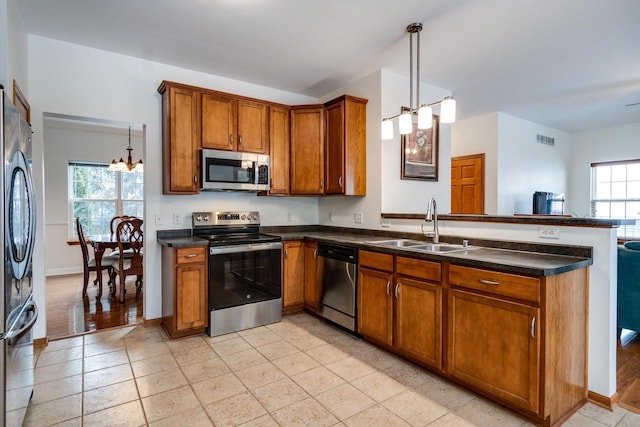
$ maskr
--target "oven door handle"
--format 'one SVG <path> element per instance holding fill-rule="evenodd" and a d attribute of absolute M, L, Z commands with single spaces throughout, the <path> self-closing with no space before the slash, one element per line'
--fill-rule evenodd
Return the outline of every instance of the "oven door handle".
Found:
<path fill-rule="evenodd" d="M 282 242 L 271 242 L 269 243 L 247 244 L 237 245 L 218 247 L 210 247 L 209 254 L 214 255 L 235 253 L 246 252 L 252 252 L 277 249 L 282 249 Z"/>

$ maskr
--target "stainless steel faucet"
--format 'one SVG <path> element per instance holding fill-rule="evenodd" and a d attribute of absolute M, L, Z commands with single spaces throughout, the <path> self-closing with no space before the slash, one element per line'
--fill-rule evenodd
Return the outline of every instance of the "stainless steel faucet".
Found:
<path fill-rule="evenodd" d="M 431 231 L 423 232 L 424 235 L 431 237 L 433 237 L 433 243 L 439 243 L 439 230 L 438 223 L 437 206 L 435 198 L 431 198 L 428 203 L 426 216 L 425 221 L 428 222 L 433 222 L 433 230 Z"/>

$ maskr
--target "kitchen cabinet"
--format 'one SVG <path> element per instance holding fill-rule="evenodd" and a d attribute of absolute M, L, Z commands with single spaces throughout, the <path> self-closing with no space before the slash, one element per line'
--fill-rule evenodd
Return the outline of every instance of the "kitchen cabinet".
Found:
<path fill-rule="evenodd" d="M 304 305 L 305 309 L 313 313 L 317 311 L 320 298 L 320 288 L 318 278 L 318 244 L 315 242 L 305 242 L 304 249 Z"/>
<path fill-rule="evenodd" d="M 162 290 L 163 294 L 162 325 L 171 338 L 202 333 L 208 324 L 208 304 L 207 247 L 187 247 L 173 248 L 162 246 Z"/>
<path fill-rule="evenodd" d="M 359 273 L 358 318 L 359 332 L 367 338 L 375 341 L 398 353 L 428 365 L 440 368 L 442 359 L 441 297 L 442 293 L 440 283 L 440 263 L 365 251 L 359 251 Z"/>
<path fill-rule="evenodd" d="M 304 303 L 305 253 L 304 243 L 301 239 L 300 241 L 287 241 L 283 242 L 283 289 L 282 293 L 283 307 L 283 313 L 287 313 L 302 310 Z"/>
<path fill-rule="evenodd" d="M 163 194 L 195 194 L 199 192 L 199 164 L 198 151 L 200 144 L 199 114 L 200 94 L 193 88 L 169 82 L 163 82 L 158 90 L 162 95 L 162 111 L 163 133 L 162 137 L 163 167 Z"/>
<path fill-rule="evenodd" d="M 292 195 L 324 195 L 324 131 L 323 110 L 322 106 L 300 108 L 293 107 L 291 111 L 290 188 Z"/>
<path fill-rule="evenodd" d="M 289 166 L 290 162 L 290 110 L 286 108 L 271 106 L 269 113 L 269 122 L 270 170 L 271 179 L 269 195 L 288 195 L 290 191 L 290 170 Z"/>
<path fill-rule="evenodd" d="M 227 94 L 211 91 L 202 93 L 202 148 L 250 152 L 266 154 L 268 149 L 268 108 L 267 104 L 254 100 L 234 97 Z"/>
<path fill-rule="evenodd" d="M 348 95 L 344 95 L 325 104 L 326 149 L 325 164 L 325 194 L 337 194 L 363 196 L 366 194 L 366 99 L 358 98 Z"/>
<path fill-rule="evenodd" d="M 584 268 L 553 276 L 533 277 L 505 273 L 482 269 L 452 265 L 449 269 L 447 353 L 446 373 L 468 385 L 492 396 L 540 422 L 553 425 L 562 420 L 565 415 L 586 400 L 587 303 L 588 299 L 587 272 Z"/>

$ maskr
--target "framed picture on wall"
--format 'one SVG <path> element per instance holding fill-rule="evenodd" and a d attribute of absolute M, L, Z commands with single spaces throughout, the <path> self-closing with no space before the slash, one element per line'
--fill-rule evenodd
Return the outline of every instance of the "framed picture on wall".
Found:
<path fill-rule="evenodd" d="M 417 124 L 417 117 L 413 117 L 412 131 L 410 134 L 401 136 L 401 179 L 406 180 L 419 180 L 438 181 L 438 173 L 439 116 L 433 114 L 432 121 L 432 127 L 429 129 L 418 129 Z M 402 107 L 402 112 L 408 111 L 408 107 Z"/>

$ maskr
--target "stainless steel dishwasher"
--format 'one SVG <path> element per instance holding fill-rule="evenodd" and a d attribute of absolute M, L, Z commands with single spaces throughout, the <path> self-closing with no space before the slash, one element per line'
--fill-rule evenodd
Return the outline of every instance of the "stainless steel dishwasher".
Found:
<path fill-rule="evenodd" d="M 356 331 L 357 319 L 356 303 L 357 297 L 357 248 L 330 244 L 318 243 L 318 282 L 320 286 L 320 295 L 319 314 L 325 318 L 351 331 Z"/>

